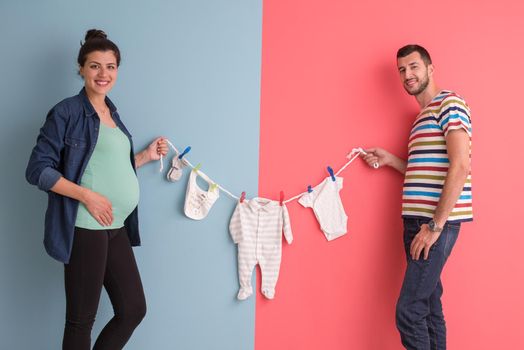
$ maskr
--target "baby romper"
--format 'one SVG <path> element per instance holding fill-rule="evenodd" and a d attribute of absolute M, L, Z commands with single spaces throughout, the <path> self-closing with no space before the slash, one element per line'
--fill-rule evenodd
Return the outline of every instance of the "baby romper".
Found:
<path fill-rule="evenodd" d="M 347 216 L 343 207 L 339 192 L 343 186 L 343 178 L 337 176 L 334 182 L 331 177 L 328 177 L 320 184 L 312 189 L 314 190 L 305 194 L 299 199 L 299 203 L 305 207 L 312 207 L 318 222 L 328 241 L 333 240 L 343 235 L 347 232 Z"/>
<path fill-rule="evenodd" d="M 261 292 L 267 299 L 273 299 L 280 268 L 282 248 L 282 232 L 289 245 L 293 239 L 288 211 L 285 205 L 280 206 L 280 202 L 262 198 L 256 198 L 238 203 L 232 216 L 229 228 L 233 240 L 238 246 L 238 268 L 240 289 L 237 296 L 238 300 L 246 300 L 253 292 L 251 282 L 252 272 L 256 265 L 260 265 L 262 280 Z"/>

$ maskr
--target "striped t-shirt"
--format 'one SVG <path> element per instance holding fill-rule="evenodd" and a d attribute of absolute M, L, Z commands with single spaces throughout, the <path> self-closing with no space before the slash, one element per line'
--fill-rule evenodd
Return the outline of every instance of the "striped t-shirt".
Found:
<path fill-rule="evenodd" d="M 421 111 L 414 123 L 410 135 L 408 146 L 408 160 L 403 189 L 402 217 L 414 217 L 433 218 L 443 187 L 449 166 L 445 137 L 450 130 L 463 129 L 467 132 L 470 138 L 470 157 L 471 155 L 471 123 L 469 107 L 463 99 L 453 92 L 443 90 Z M 473 217 L 472 207 L 471 174 L 470 172 L 459 198 L 448 219 L 451 222 L 471 221 Z"/>

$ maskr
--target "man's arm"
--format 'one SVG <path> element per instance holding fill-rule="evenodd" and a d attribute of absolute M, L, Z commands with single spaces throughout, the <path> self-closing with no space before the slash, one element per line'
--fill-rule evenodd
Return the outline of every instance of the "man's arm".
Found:
<path fill-rule="evenodd" d="M 372 167 L 376 163 L 378 163 L 379 167 L 385 166 L 389 166 L 393 168 L 402 174 L 405 174 L 407 166 L 407 162 L 404 160 L 383 149 L 379 148 L 370 148 L 365 150 L 367 154 L 362 156 L 365 161 Z"/>
<path fill-rule="evenodd" d="M 443 227 L 460 196 L 469 173 L 470 169 L 470 138 L 466 131 L 462 129 L 450 131 L 446 138 L 448 157 L 450 163 L 439 202 L 435 211 L 434 220 L 438 227 Z"/>

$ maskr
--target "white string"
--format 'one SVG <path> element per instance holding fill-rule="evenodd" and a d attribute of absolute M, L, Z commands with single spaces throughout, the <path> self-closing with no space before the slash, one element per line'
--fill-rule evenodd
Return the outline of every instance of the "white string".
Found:
<path fill-rule="evenodd" d="M 234 199 L 237 200 L 240 198 L 234 195 L 229 191 L 209 178 L 206 174 L 199 170 L 197 170 L 197 174 L 202 177 L 208 182 L 216 184 L 218 188 L 227 194 Z M 178 149 L 167 139 L 165 139 L 166 141 L 169 145 L 174 150 L 176 154 L 177 157 L 180 153 Z M 184 157 L 184 162 L 190 167 L 194 170 L 195 166 L 191 163 L 187 157 Z M 163 170 L 163 164 L 162 155 L 160 158 L 160 172 L 164 171 Z"/>
<path fill-rule="evenodd" d="M 357 158 L 359 157 L 360 153 L 365 153 L 362 148 L 354 148 L 347 156 L 350 160 L 343 166 L 333 175 L 337 176 L 348 166 Z M 299 198 L 303 195 L 307 193 L 307 191 L 303 192 L 284 201 L 282 202 L 285 204 L 295 200 Z"/>
<path fill-rule="evenodd" d="M 379 167 L 379 163 L 378 162 L 374 162 L 373 164 L 373 168 L 376 169 L 380 168 Z M 367 152 L 366 152 L 361 148 L 356 149 L 359 150 L 363 155 L 367 155 Z M 353 152 L 355 150 L 354 148 Z"/>
<path fill-rule="evenodd" d="M 366 153 L 361 149 L 363 148 L 354 148 L 347 156 L 347 157 L 349 160 L 339 171 L 335 173 L 335 176 L 337 176 L 350 164 L 357 158 L 360 156 L 360 153 Z"/>
<path fill-rule="evenodd" d="M 213 183 L 221 190 L 234 199 L 239 201 L 239 197 L 237 197 L 220 185 L 211 180 L 207 175 L 198 169 L 197 171 L 192 163 L 188 159 L 187 157 L 184 157 L 184 162 L 190 167 L 194 170 L 207 181 Z M 348 166 L 361 154 L 368 154 L 361 148 L 355 148 L 346 156 L 350 160 L 336 172 L 334 176 L 337 176 Z M 285 204 L 295 200 L 299 198 L 307 192 L 303 192 L 299 194 L 288 199 L 282 202 Z M 172 148 L 178 156 L 180 153 L 176 147 L 167 139 L 165 139 L 166 141 Z M 160 159 L 160 172 L 164 171 L 163 170 L 163 157 L 161 154 Z M 374 163 L 373 166 L 374 168 L 378 168 L 378 163 Z"/>
<path fill-rule="evenodd" d="M 193 170 L 197 172 L 197 175 L 201 176 L 208 184 L 214 184 L 221 190 L 233 198 L 237 200 L 240 199 L 236 196 L 235 196 L 231 193 L 215 182 L 204 173 L 200 170 L 195 170 L 193 166 Z"/>
<path fill-rule="evenodd" d="M 176 147 L 167 139 L 164 140 L 168 143 L 168 145 L 172 147 L 172 148 L 178 157 L 178 154 L 180 154 L 180 153 Z M 163 156 L 161 153 L 160 158 L 160 168 L 159 172 L 162 172 L 164 168 L 163 163 Z"/>
<path fill-rule="evenodd" d="M 238 197 L 234 195 L 230 192 L 223 188 L 222 186 L 218 185 L 219 188 L 231 197 L 235 199 L 235 200 L 239 200 L 239 197 Z"/>
<path fill-rule="evenodd" d="M 194 168 L 196 167 L 192 165 L 187 158 L 185 158 L 185 162 L 194 170 L 192 171 L 196 171 L 199 176 L 203 177 L 208 183 L 210 183 L 214 184 L 221 190 L 231 197 L 236 200 L 240 200 L 238 199 L 240 198 L 234 195 L 223 187 L 217 183 L 215 182 L 199 169 L 197 170 Z"/>
<path fill-rule="evenodd" d="M 173 149 L 177 155 L 180 154 L 180 153 L 176 147 L 167 139 L 164 140 L 173 148 Z"/>

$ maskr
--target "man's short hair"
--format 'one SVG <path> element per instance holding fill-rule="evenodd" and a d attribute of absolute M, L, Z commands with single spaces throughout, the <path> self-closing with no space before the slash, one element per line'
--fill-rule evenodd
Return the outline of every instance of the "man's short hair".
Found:
<path fill-rule="evenodd" d="M 418 52 L 426 65 L 426 66 L 432 64 L 432 61 L 430 55 L 427 50 L 423 47 L 419 45 L 415 44 L 411 44 L 404 46 L 397 51 L 397 59 L 400 58 L 405 57 L 409 55 L 414 52 Z"/>

